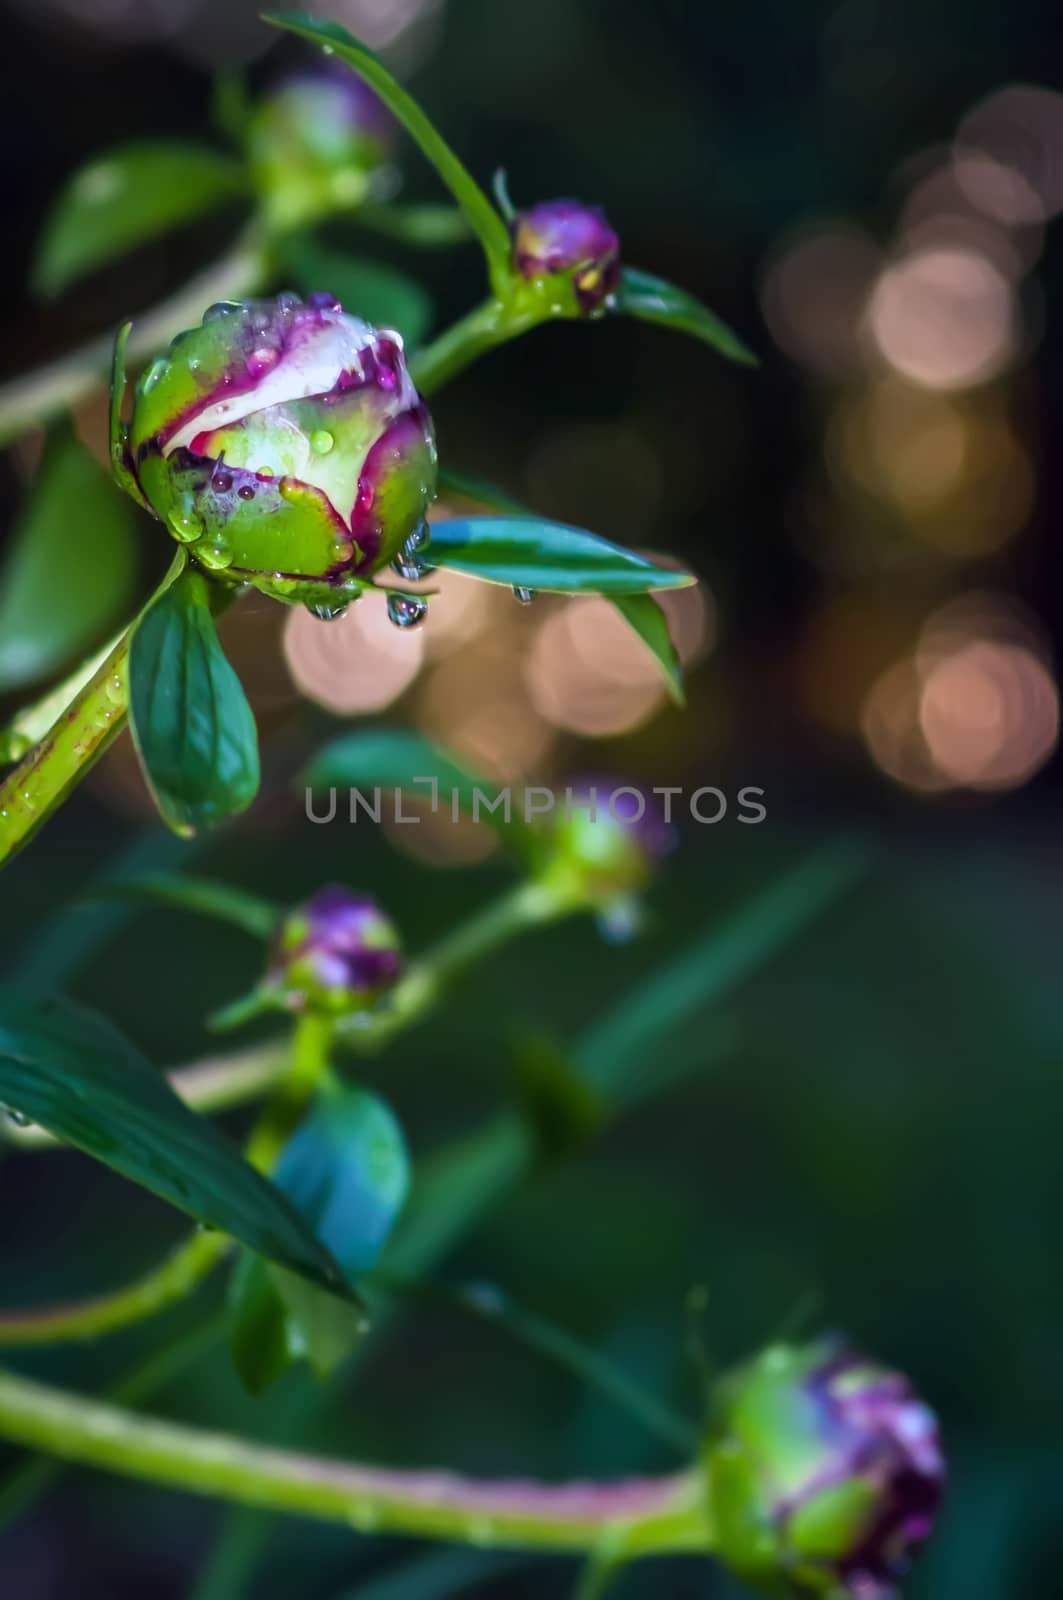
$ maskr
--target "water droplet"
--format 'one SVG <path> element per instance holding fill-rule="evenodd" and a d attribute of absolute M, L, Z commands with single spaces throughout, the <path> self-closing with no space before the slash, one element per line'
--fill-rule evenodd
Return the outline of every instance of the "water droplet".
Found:
<path fill-rule="evenodd" d="M 314 291 L 307 296 L 307 304 L 314 309 L 321 310 L 342 311 L 342 306 L 340 300 L 330 292 L 324 291 Z"/>
<path fill-rule="evenodd" d="M 229 492 L 233 485 L 233 477 L 230 472 L 222 470 L 215 470 L 210 480 L 212 488 L 218 493 L 224 494 Z"/>
<path fill-rule="evenodd" d="M 186 509 L 171 514 L 168 520 L 170 528 L 175 538 L 181 543 L 193 543 L 203 535 L 205 525 L 201 516 L 194 510 Z"/>
<path fill-rule="evenodd" d="M 202 543 L 197 547 L 196 558 L 205 567 L 210 570 L 225 570 L 233 564 L 234 554 L 230 546 L 222 540 L 218 540 L 208 545 Z"/>
<path fill-rule="evenodd" d="M 32 1119 L 25 1112 L 6 1106 L 0 1108 L 8 1121 L 17 1128 L 25 1128 L 31 1125 Z"/>
<path fill-rule="evenodd" d="M 333 449 L 335 442 L 333 434 L 326 430 L 320 430 L 311 434 L 309 442 L 312 450 L 319 455 L 326 455 Z"/>
<path fill-rule="evenodd" d="M 428 601 L 424 597 L 406 594 L 392 593 L 387 598 L 387 614 L 391 623 L 402 630 L 413 627 L 423 622 L 428 610 Z"/>
<path fill-rule="evenodd" d="M 109 678 L 105 687 L 105 692 L 108 698 L 120 706 L 125 700 L 125 687 L 121 676 L 116 673 Z"/>
<path fill-rule="evenodd" d="M 142 393 L 146 394 L 150 392 L 161 378 L 169 369 L 169 363 L 165 358 L 161 357 L 151 363 L 142 375 L 140 382 L 140 388 Z"/>
<path fill-rule="evenodd" d="M 238 497 L 245 501 L 253 500 L 255 496 L 255 489 L 250 485 L 244 484 L 239 487 L 237 491 Z"/>
<path fill-rule="evenodd" d="M 527 587 L 519 586 L 514 586 L 512 591 L 515 599 L 522 605 L 529 605 L 534 601 L 537 595 L 537 591 Z"/>
<path fill-rule="evenodd" d="M 205 324 L 239 312 L 244 309 L 240 302 L 234 301 L 223 301 L 212 304 L 203 314 L 202 322 Z"/>
<path fill-rule="evenodd" d="M 254 350 L 247 360 L 247 367 L 249 374 L 253 377 L 260 377 L 274 368 L 279 360 L 279 352 L 271 346 L 262 346 Z"/>
<path fill-rule="evenodd" d="M 308 603 L 306 607 L 310 614 L 321 621 L 330 622 L 341 618 L 347 610 L 348 602 L 334 604 L 324 603 Z"/>

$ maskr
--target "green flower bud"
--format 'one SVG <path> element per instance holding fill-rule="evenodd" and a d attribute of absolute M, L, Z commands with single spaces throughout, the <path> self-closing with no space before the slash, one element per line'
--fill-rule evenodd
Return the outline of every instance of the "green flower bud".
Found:
<path fill-rule="evenodd" d="M 137 383 L 125 463 L 151 508 L 203 566 L 234 582 L 248 582 L 276 598 L 334 610 L 358 593 L 370 576 L 393 560 L 420 527 L 435 490 L 436 456 L 431 419 L 409 376 L 400 337 L 348 315 L 331 295 L 280 295 L 276 300 L 218 304 L 207 311 L 200 326 L 176 337 L 166 354 L 147 367 Z"/>
<path fill-rule="evenodd" d="M 637 788 L 605 782 L 577 786 L 566 799 L 566 804 L 553 813 L 548 823 L 548 849 L 544 859 L 546 877 L 566 886 L 584 904 L 598 908 L 603 933 L 618 940 L 638 929 L 638 897 L 651 883 L 659 860 L 674 844 L 674 830 L 662 820 L 650 799 Z"/>
<path fill-rule="evenodd" d="M 903 1378 L 850 1352 L 837 1340 L 823 1339 L 803 1347 L 773 1346 L 721 1383 L 716 1399 L 718 1422 L 706 1450 L 711 1509 L 719 1555 L 744 1580 L 773 1594 L 827 1594 L 834 1600 L 888 1600 L 913 1551 L 930 1535 L 942 1493 L 945 1473 L 936 1419 Z"/>
<path fill-rule="evenodd" d="M 377 96 L 356 74 L 341 64 L 323 60 L 280 78 L 267 88 L 252 111 L 248 129 L 248 145 L 253 175 L 271 223 L 285 231 L 358 204 L 379 190 L 396 142 L 396 124 Z"/>

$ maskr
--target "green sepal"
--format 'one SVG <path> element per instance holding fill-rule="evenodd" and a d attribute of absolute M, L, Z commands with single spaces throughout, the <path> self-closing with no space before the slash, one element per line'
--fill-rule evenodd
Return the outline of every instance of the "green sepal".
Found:
<path fill-rule="evenodd" d="M 130 648 L 129 713 L 134 742 L 148 783 L 164 820 L 179 834 L 189 836 L 247 808 L 257 793 L 260 775 L 256 726 L 240 681 L 220 647 L 212 614 L 211 587 L 202 574 L 189 568 L 156 599 L 136 624 Z"/>

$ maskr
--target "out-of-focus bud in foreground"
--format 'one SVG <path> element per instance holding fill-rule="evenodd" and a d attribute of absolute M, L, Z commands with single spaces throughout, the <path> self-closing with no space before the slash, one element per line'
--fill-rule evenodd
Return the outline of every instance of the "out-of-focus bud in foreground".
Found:
<path fill-rule="evenodd" d="M 356 206 L 380 190 L 394 150 L 397 130 L 393 118 L 371 89 L 345 66 L 323 60 L 282 76 L 269 85 L 254 106 L 246 133 L 253 176 L 271 226 L 286 231 Z"/>
<path fill-rule="evenodd" d="M 232 582 L 248 582 L 280 600 L 305 603 L 323 615 L 335 615 L 420 529 L 435 490 L 436 454 L 431 418 L 409 376 L 401 338 L 346 313 L 332 294 L 213 305 L 199 326 L 182 334 L 138 379 L 126 450 L 127 465 L 149 506 L 203 567 Z"/>
<path fill-rule="evenodd" d="M 619 239 L 599 208 L 588 206 L 571 198 L 541 203 L 517 214 L 512 224 L 515 265 L 524 278 L 530 280 L 556 280 L 556 288 L 569 291 L 574 298 L 573 310 L 584 315 L 603 314 L 620 285 L 621 272 Z"/>
<path fill-rule="evenodd" d="M 721 1382 L 717 1392 L 717 1421 L 707 1447 L 709 1490 L 718 1554 L 743 1580 L 773 1593 L 830 1595 L 834 1600 L 885 1600 L 893 1596 L 914 1552 L 930 1536 L 944 1487 L 945 1470 L 936 1418 L 903 1377 L 854 1353 L 837 1339 L 821 1339 L 805 1346 L 773 1346 Z"/>

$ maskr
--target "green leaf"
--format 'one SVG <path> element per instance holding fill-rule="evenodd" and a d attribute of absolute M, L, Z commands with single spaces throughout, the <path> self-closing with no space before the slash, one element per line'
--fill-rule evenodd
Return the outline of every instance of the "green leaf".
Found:
<path fill-rule="evenodd" d="M 133 879 L 110 879 L 102 882 L 88 892 L 88 897 L 138 899 L 214 918 L 236 926 L 255 938 L 267 941 L 273 934 L 281 914 L 280 907 L 254 894 L 211 879 L 179 876 L 159 873 Z"/>
<path fill-rule="evenodd" d="M 33 270 L 33 287 L 38 294 L 54 298 L 87 272 L 206 213 L 246 189 L 242 166 L 207 147 L 183 142 L 158 140 L 121 146 L 105 152 L 75 174 L 60 195 L 46 222 Z"/>
<path fill-rule="evenodd" d="M 55 672 L 100 643 L 131 607 L 138 560 L 135 513 L 104 470 L 65 425 L 51 435 L 30 497 L 16 527 L 0 580 L 0 691 L 16 688 Z"/>
<path fill-rule="evenodd" d="M 682 668 L 668 629 L 666 616 L 655 601 L 647 595 L 609 595 L 619 613 L 653 654 L 664 672 L 669 691 L 674 701 L 681 706 L 685 703 L 682 681 Z M 445 471 L 439 473 L 439 488 L 442 493 L 454 495 L 517 516 L 534 515 L 506 491 L 478 477 Z"/>
<path fill-rule="evenodd" d="M 564 593 L 639 594 L 653 590 L 688 586 L 696 581 L 690 574 L 658 566 L 645 558 L 580 529 L 536 518 L 487 517 L 434 522 L 426 557 L 436 565 L 509 586 Z"/>
<path fill-rule="evenodd" d="M 212 616 L 210 586 L 200 573 L 188 569 L 152 604 L 136 626 L 130 649 L 129 710 L 133 736 L 146 777 L 164 819 L 177 832 L 188 836 L 248 807 L 257 792 L 260 776 L 256 725 L 238 677 L 222 652 Z"/>
<path fill-rule="evenodd" d="M 673 700 L 679 705 L 685 704 L 680 660 L 670 634 L 666 616 L 659 604 L 649 594 L 634 594 L 610 597 L 620 614 L 651 652 L 661 667 Z"/>
<path fill-rule="evenodd" d="M 275 1170 L 275 1182 L 352 1278 L 373 1267 L 404 1203 L 411 1176 L 403 1130 L 385 1103 L 364 1089 L 329 1082 L 283 1150 Z M 360 1340 L 366 1328 L 361 1313 L 292 1274 L 255 1258 L 245 1258 L 234 1275 L 231 1298 L 233 1360 L 246 1386 L 256 1393 L 269 1386 L 290 1362 L 305 1358 L 321 1377 L 332 1372 Z"/>
<path fill-rule="evenodd" d="M 645 321 L 664 325 L 701 339 L 730 360 L 755 367 L 759 360 L 726 324 L 688 292 L 648 273 L 632 268 L 625 268 L 617 298 L 616 310 Z"/>
<path fill-rule="evenodd" d="M 396 329 L 410 347 L 419 345 L 432 322 L 433 308 L 431 298 L 415 279 L 395 268 L 320 246 L 314 239 L 302 235 L 291 240 L 285 250 L 288 269 L 296 287 L 305 292 L 325 289 L 337 296 L 346 310 L 376 326 Z"/>
<path fill-rule="evenodd" d="M 264 12 L 264 20 L 316 44 L 343 60 L 375 90 L 400 123 L 407 129 L 450 190 L 482 246 L 493 281 L 501 287 L 510 277 L 510 242 L 507 228 L 488 198 L 415 101 L 398 83 L 385 64 L 370 50 L 337 22 L 319 20 L 299 11 Z"/>
<path fill-rule="evenodd" d="M 301 775 L 301 782 L 316 793 L 332 788 L 359 791 L 371 805 L 374 789 L 395 789 L 436 804 L 436 809 L 451 809 L 455 793 L 461 814 L 487 822 L 520 857 L 527 859 L 535 848 L 532 834 L 511 806 L 508 822 L 498 784 L 463 767 L 437 745 L 409 730 L 379 728 L 341 736 L 321 749 Z"/>
<path fill-rule="evenodd" d="M 0 986 L 0 1102 L 211 1227 L 222 1230 L 259 1253 L 351 1299 L 352 1292 L 340 1268 L 282 1193 L 246 1162 L 212 1124 L 189 1110 L 165 1079 L 105 1017 L 71 1003 L 27 994 L 25 990 Z"/>

